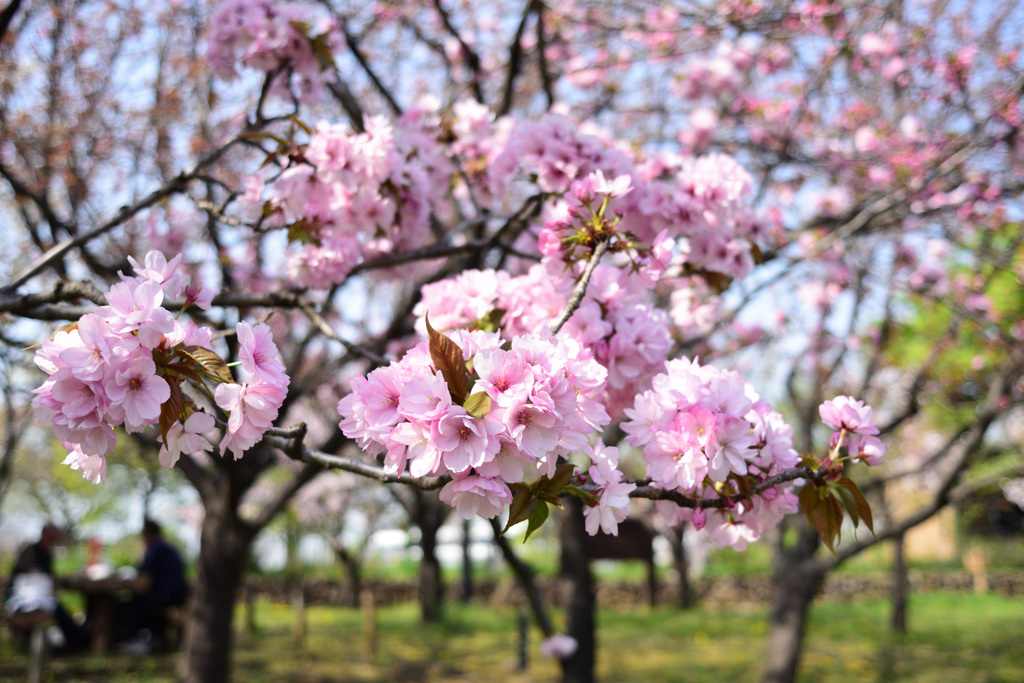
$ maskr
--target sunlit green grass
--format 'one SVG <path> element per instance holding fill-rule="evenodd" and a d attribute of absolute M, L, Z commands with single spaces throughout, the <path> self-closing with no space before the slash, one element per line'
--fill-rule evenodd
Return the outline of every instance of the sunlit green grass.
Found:
<path fill-rule="evenodd" d="M 538 656 L 539 632 L 531 627 L 528 641 L 529 665 L 525 671 L 517 670 L 518 618 L 515 609 L 448 604 L 442 624 L 421 626 L 417 607 L 408 604 L 376 610 L 377 644 L 372 654 L 367 641 L 364 615 L 356 610 L 313 606 L 306 611 L 306 638 L 296 643 L 294 632 L 295 614 L 289 606 L 259 602 L 256 615 L 257 632 L 250 634 L 239 628 L 234 659 L 235 680 L 248 683 L 354 681 L 557 681 L 558 669 L 554 661 Z M 937 593 L 911 597 L 909 633 L 897 637 L 888 629 L 889 607 L 883 600 L 814 605 L 801 681 L 871 682 L 912 681 L 917 683 L 974 682 L 1015 682 L 1024 680 L 1024 598 Z M 600 611 L 598 671 L 600 681 L 688 682 L 757 681 L 767 631 L 766 608 L 699 609 L 688 613 L 664 607 Z M 51 666 L 54 681 L 149 681 L 168 683 L 173 680 L 173 655 L 142 659 L 88 656 L 57 658 Z M 0 680 L 20 680 L 25 659 L 5 640 L 0 649 Z"/>

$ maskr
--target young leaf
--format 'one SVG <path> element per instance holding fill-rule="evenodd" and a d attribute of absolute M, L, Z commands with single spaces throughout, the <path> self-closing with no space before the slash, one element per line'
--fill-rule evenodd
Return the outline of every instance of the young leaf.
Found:
<path fill-rule="evenodd" d="M 560 494 L 564 491 L 575 474 L 575 466 L 570 463 L 564 463 L 556 467 L 554 475 L 550 478 L 545 476 L 538 480 L 533 486 L 534 493 L 539 498 L 561 508 L 563 507 L 559 501 Z"/>
<path fill-rule="evenodd" d="M 851 495 L 855 503 L 857 513 L 874 536 L 872 511 L 866 499 L 855 482 L 845 477 L 839 480 L 838 484 Z M 847 506 L 848 511 L 850 506 Z"/>
<path fill-rule="evenodd" d="M 527 531 L 524 537 L 524 543 L 529 538 L 532 533 L 541 527 L 548 517 L 549 513 L 548 505 L 538 500 L 538 504 L 530 515 L 529 518 Z"/>
<path fill-rule="evenodd" d="M 490 311 L 484 316 L 478 319 L 474 323 L 474 327 L 486 332 L 497 332 L 500 327 L 501 320 L 507 311 L 502 308 L 495 308 Z"/>
<path fill-rule="evenodd" d="M 287 241 L 305 245 L 322 246 L 319 237 L 320 228 L 308 219 L 303 218 L 294 222 L 287 226 Z"/>
<path fill-rule="evenodd" d="M 453 402 L 461 406 L 468 393 L 468 380 L 464 361 L 462 348 L 448 337 L 432 328 L 427 317 L 426 322 L 430 357 L 435 367 L 442 375 L 449 389 Z"/>
<path fill-rule="evenodd" d="M 575 465 L 568 463 L 564 463 L 556 466 L 554 475 L 551 479 L 550 488 L 558 492 L 566 487 L 575 474 Z"/>
<path fill-rule="evenodd" d="M 488 395 L 482 391 L 471 394 L 467 397 L 463 406 L 470 415 L 477 418 L 483 418 L 490 412 L 491 406 L 491 401 Z"/>
<path fill-rule="evenodd" d="M 178 382 L 169 380 L 168 384 L 170 388 L 170 396 L 161 406 L 161 411 L 159 417 L 159 424 L 161 435 L 165 444 L 167 443 L 167 434 L 169 430 L 180 417 L 184 406 L 184 397 Z"/>
<path fill-rule="evenodd" d="M 179 352 L 202 368 L 219 381 L 225 383 L 234 383 L 234 379 L 225 361 L 216 353 L 204 347 L 194 345 L 185 347 Z"/>
<path fill-rule="evenodd" d="M 838 496 L 851 519 L 855 528 L 859 526 L 860 520 L 855 499 L 848 489 L 842 486 L 835 486 L 833 489 Z"/>
<path fill-rule="evenodd" d="M 820 504 L 820 499 L 817 488 L 812 484 L 807 484 L 801 490 L 799 494 L 799 505 L 804 512 L 808 520 L 808 528 L 815 527 L 815 515 L 817 508 Z"/>
<path fill-rule="evenodd" d="M 525 485 L 520 483 L 509 485 L 513 492 L 513 499 L 509 509 L 509 518 L 505 527 L 502 531 L 502 534 L 506 533 L 512 526 L 529 518 L 536 507 L 538 502 L 529 488 Z"/>

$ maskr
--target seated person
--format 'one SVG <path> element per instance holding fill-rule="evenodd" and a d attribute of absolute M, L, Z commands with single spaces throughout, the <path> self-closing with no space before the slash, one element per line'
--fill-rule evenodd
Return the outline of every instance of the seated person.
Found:
<path fill-rule="evenodd" d="M 129 627 L 129 640 L 124 643 L 123 650 L 139 654 L 145 654 L 161 646 L 160 640 L 166 629 L 167 607 L 184 605 L 188 596 L 188 586 L 184 573 L 184 564 L 179 552 L 163 538 L 160 526 L 152 520 L 147 519 L 144 523 L 142 533 L 145 550 L 143 558 L 138 568 L 138 576 L 132 588 L 135 595 L 128 604 L 125 622 Z"/>
<path fill-rule="evenodd" d="M 10 582 L 5 593 L 5 602 L 10 601 L 13 596 L 14 587 L 18 576 L 33 573 L 41 573 L 53 578 L 51 548 L 60 542 L 63 536 L 61 529 L 51 522 L 47 522 L 43 527 L 38 541 L 25 547 L 19 555 L 11 571 Z M 86 646 L 88 641 L 86 634 L 74 620 L 64 607 L 54 600 L 53 605 L 55 619 L 63 637 L 63 642 L 57 645 L 70 649 L 78 649 Z M 30 634 L 18 632 L 16 637 L 26 645 Z"/>

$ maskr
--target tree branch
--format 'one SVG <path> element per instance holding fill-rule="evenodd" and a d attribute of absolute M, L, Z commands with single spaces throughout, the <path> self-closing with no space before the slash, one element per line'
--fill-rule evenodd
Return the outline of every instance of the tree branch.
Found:
<path fill-rule="evenodd" d="M 538 6 L 541 4 L 536 0 L 529 0 L 526 5 L 516 31 L 509 47 L 509 63 L 504 86 L 502 102 L 496 112 L 496 116 L 503 116 L 508 114 L 511 110 L 514 98 L 514 84 L 516 79 L 521 72 L 521 63 L 523 54 L 522 39 L 531 13 L 535 11 L 539 12 Z"/>
<path fill-rule="evenodd" d="M 314 464 L 327 469 L 338 469 L 356 474 L 385 483 L 400 483 L 422 490 L 434 490 L 442 487 L 451 479 L 446 476 L 417 478 L 407 474 L 395 475 L 387 473 L 379 466 L 352 457 L 330 454 L 304 446 L 301 438 L 284 438 L 273 435 L 271 430 L 264 439 L 268 444 L 279 449 L 291 458 L 304 462 Z"/>
<path fill-rule="evenodd" d="M 572 315 L 581 304 L 591 277 L 601 258 L 609 247 L 609 242 L 606 238 L 597 244 L 585 269 L 569 298 L 565 309 L 556 323 L 552 326 L 551 334 L 557 334 L 564 324 L 570 319 Z"/>
<path fill-rule="evenodd" d="M 28 268 L 15 277 L 11 282 L 0 288 L 0 293 L 8 293 L 14 291 L 57 259 L 73 249 L 81 247 L 97 237 L 103 235 L 143 210 L 158 203 L 167 197 L 185 191 L 189 183 L 201 169 L 213 163 L 240 141 L 245 133 L 251 130 L 247 127 L 245 131 L 204 156 L 189 170 L 181 173 L 173 179 L 134 204 L 122 207 L 114 216 L 94 229 L 64 241 L 46 251 Z"/>
<path fill-rule="evenodd" d="M 466 63 L 471 72 L 471 86 L 476 100 L 481 104 L 485 103 L 481 83 L 482 73 L 481 60 L 473 48 L 467 44 L 461 34 L 451 22 L 450 17 L 439 0 L 434 0 L 434 5 L 446 30 L 457 40 L 465 56 Z"/>
<path fill-rule="evenodd" d="M 8 4 L 0 13 L 0 42 L 2 42 L 12 20 L 21 5 L 21 0 L 11 0 Z"/>

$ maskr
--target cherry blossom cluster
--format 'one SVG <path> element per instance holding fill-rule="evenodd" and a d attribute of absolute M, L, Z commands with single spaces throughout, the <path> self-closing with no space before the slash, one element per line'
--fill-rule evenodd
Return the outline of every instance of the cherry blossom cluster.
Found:
<path fill-rule="evenodd" d="M 840 396 L 823 402 L 819 408 L 819 414 L 824 424 L 834 430 L 830 438 L 830 448 L 834 450 L 845 447 L 851 460 L 863 462 L 871 466 L 879 465 L 885 454 L 885 447 L 878 437 L 879 431 L 874 422 L 873 409 L 860 401 L 848 396 Z"/>
<path fill-rule="evenodd" d="M 585 527 L 589 535 L 595 535 L 599 529 L 608 534 L 617 535 L 618 524 L 626 518 L 630 493 L 636 488 L 636 484 L 622 482 L 622 473 L 618 468 L 619 453 L 617 447 L 611 447 L 599 442 L 587 451 L 590 455 L 591 463 L 588 474 L 594 485 L 598 487 L 599 493 L 595 504 L 584 509 Z"/>
<path fill-rule="evenodd" d="M 647 301 L 648 288 L 625 268 L 602 264 L 595 268 L 587 294 L 562 331 L 590 350 L 596 360 L 608 370 L 603 401 L 610 415 L 617 416 L 662 368 L 672 342 L 667 315 Z M 506 337 L 547 331 L 565 305 L 574 283 L 569 272 L 559 265 L 554 273 L 550 271 L 547 264 L 536 264 L 524 275 L 511 276 L 504 272 L 491 270 L 469 270 L 451 278 L 423 286 L 421 301 L 413 312 L 423 317 L 428 309 L 439 325 L 448 328 L 478 324 L 490 315 L 499 314 L 502 334 Z"/>
<path fill-rule="evenodd" d="M 469 392 L 463 400 L 433 363 L 427 341 L 413 348 L 399 361 L 352 380 L 352 391 L 338 403 L 343 434 L 354 439 L 370 455 L 383 454 L 383 468 L 393 475 L 407 471 L 415 477 L 449 475 L 453 478 L 441 490 L 440 497 L 466 519 L 476 515 L 491 518 L 502 512 L 512 501 L 510 484 L 553 474 L 559 457 L 591 449 L 589 438 L 611 421 L 601 402 L 607 372 L 585 347 L 566 334 L 514 336 L 507 348 L 498 332 L 454 330 L 447 334 L 462 350 L 459 364 L 468 368 Z M 597 447 L 594 457 L 594 482 L 600 489 L 597 520 L 609 529 L 625 504 L 614 452 Z"/>
<path fill-rule="evenodd" d="M 214 394 L 216 405 L 229 415 L 224 436 L 220 443 L 220 452 L 231 451 L 236 459 L 261 439 L 263 435 L 272 425 L 286 396 L 290 380 L 279 358 L 279 352 L 273 340 L 270 329 L 266 324 L 251 325 L 243 321 L 235 327 L 239 345 L 238 354 L 243 376 L 242 383 L 222 383 L 217 386 Z"/>
<path fill-rule="evenodd" d="M 203 391 L 207 381 L 217 382 L 216 401 L 232 413 L 221 449 L 261 436 L 282 403 L 287 382 L 265 325 L 238 324 L 243 368 L 261 373 L 268 390 L 262 392 L 260 408 L 247 411 L 225 397 L 233 391 L 246 395 L 251 384 L 229 384 L 231 374 L 223 360 L 211 350 L 212 328 L 181 320 L 163 307 L 165 295 L 185 298 L 185 305 L 208 309 L 213 293 L 187 278 L 179 269 L 181 254 L 168 262 L 160 252 L 153 251 L 140 264 L 130 258 L 137 277 L 124 277 L 105 294 L 108 303 L 83 316 L 77 323 L 44 341 L 35 355 L 35 362 L 49 377 L 36 391 L 33 403 L 38 421 L 49 424 L 68 452 L 65 462 L 96 484 L 104 479 L 107 455 L 116 449 L 115 427 L 122 426 L 129 434 L 159 425 L 161 446 L 159 458 L 163 466 L 172 467 L 182 453 L 196 453 L 211 447 L 205 436 L 214 428 L 214 418 L 183 393 L 180 385 L 187 380 Z M 256 434 L 254 425 L 266 425 Z"/>
<path fill-rule="evenodd" d="M 301 161 L 289 166 L 267 186 L 257 176 L 249 180 L 242 202 L 258 215 L 270 216 L 271 224 L 288 228 L 293 243 L 286 266 L 288 279 L 301 285 L 321 289 L 342 282 L 354 266 L 366 258 L 422 245 L 429 236 L 429 215 L 445 215 L 444 191 L 448 186 L 453 167 L 436 141 L 436 116 L 421 109 L 409 112 L 394 127 L 380 116 L 367 119 L 364 133 L 355 133 L 345 125 L 320 123 L 300 151 Z"/>
<path fill-rule="evenodd" d="M 308 5 L 270 0 L 227 0 L 218 6 L 210 19 L 211 33 L 209 37 L 208 58 L 213 72 L 222 78 L 229 79 L 237 75 L 235 65 L 238 60 L 245 66 L 268 74 L 286 68 L 303 98 L 316 100 L 320 97 L 325 84 L 334 79 L 331 56 L 340 47 L 341 35 L 335 19 L 325 19 L 314 22 Z"/>
<path fill-rule="evenodd" d="M 640 448 L 652 483 L 703 502 L 746 491 L 776 474 L 796 466 L 800 459 L 792 445 L 792 428 L 756 394 L 752 386 L 733 371 L 724 371 L 684 359 L 673 359 L 666 364 L 666 371 L 653 379 L 653 388 L 637 396 L 634 406 L 625 411 L 629 419 L 622 425 L 630 445 Z M 797 507 L 789 483 L 773 486 L 739 503 L 728 502 L 725 508 L 679 508 L 671 503 L 663 504 L 663 512 L 671 519 L 689 519 L 697 528 L 706 527 L 713 542 L 740 550 Z"/>

